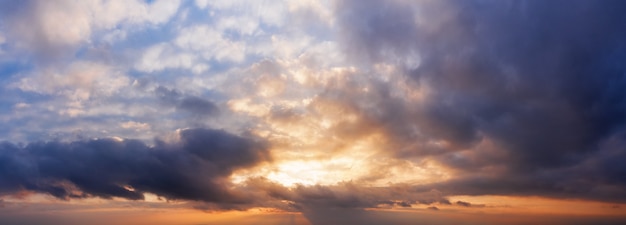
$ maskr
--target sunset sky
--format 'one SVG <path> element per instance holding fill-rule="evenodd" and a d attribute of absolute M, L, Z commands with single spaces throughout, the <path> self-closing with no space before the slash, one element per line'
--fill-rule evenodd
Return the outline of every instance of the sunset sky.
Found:
<path fill-rule="evenodd" d="M 626 224 L 626 1 L 620 0 L 257 0 L 22 0 L 0 0 L 0 225 L 146 225 L 291 224 L 308 225 L 359 224 Z"/>

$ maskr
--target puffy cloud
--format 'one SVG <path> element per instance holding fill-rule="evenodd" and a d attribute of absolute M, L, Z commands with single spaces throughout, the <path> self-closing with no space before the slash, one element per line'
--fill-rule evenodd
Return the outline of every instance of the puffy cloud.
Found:
<path fill-rule="evenodd" d="M 143 24 L 160 24 L 168 21 L 178 10 L 181 1 L 157 1 L 153 3 L 138 1 L 117 2 L 113 1 L 84 1 L 61 0 L 57 1 L 23 1 L 19 2 L 7 1 L 2 2 L 4 25 L 7 29 L 7 35 L 12 43 L 24 48 L 32 50 L 40 57 L 48 59 L 66 54 L 64 50 L 69 47 L 73 48 L 80 44 L 88 42 L 95 31 L 112 29 L 122 23 L 142 25 Z"/>
<path fill-rule="evenodd" d="M 237 13 L 241 17 L 251 17 L 255 20 L 271 26 L 280 26 L 286 23 L 286 6 L 285 2 L 277 1 L 264 1 L 266 0 L 251 2 L 235 0 L 236 1 L 196 1 L 196 4 L 202 8 L 208 7 L 211 10 L 218 10 L 227 12 L 229 11 Z"/>
<path fill-rule="evenodd" d="M 185 50 L 197 52 L 207 60 L 214 59 L 220 61 L 242 62 L 245 58 L 245 44 L 240 42 L 225 38 L 223 33 L 208 26 L 194 26 L 182 29 L 174 41 L 177 46 Z"/>
<path fill-rule="evenodd" d="M 199 60 L 197 55 L 189 52 L 181 52 L 177 51 L 168 44 L 158 44 L 145 50 L 139 62 L 134 66 L 137 70 L 150 73 L 160 71 L 166 69 L 177 69 L 177 68 L 190 70 L 197 74 L 205 71 L 210 67 Z"/>
<path fill-rule="evenodd" d="M 219 30 L 209 26 L 199 26 L 194 26 L 186 27 L 180 30 L 172 43 L 162 43 L 154 45 L 146 49 L 135 65 L 135 69 L 140 71 L 149 73 L 161 71 L 167 69 L 184 69 L 192 71 L 195 74 L 200 74 L 208 70 L 212 61 L 220 63 L 240 63 L 244 61 L 246 57 L 246 43 L 242 41 L 232 39 L 225 36 L 224 30 Z"/>
<path fill-rule="evenodd" d="M 11 85 L 23 91 L 62 96 L 72 100 L 86 100 L 93 96 L 100 97 L 104 97 L 111 96 L 124 87 L 128 86 L 131 83 L 127 76 L 115 68 L 111 66 L 95 62 L 85 61 L 75 61 L 66 66 L 61 68 L 51 67 L 38 72 L 38 74 L 30 74 L 23 76 L 16 82 Z"/>

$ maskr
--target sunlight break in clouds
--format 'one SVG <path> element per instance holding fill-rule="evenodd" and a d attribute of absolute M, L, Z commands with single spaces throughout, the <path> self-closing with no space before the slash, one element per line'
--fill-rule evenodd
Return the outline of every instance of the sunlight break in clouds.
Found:
<path fill-rule="evenodd" d="M 225 1 L 203 0 L 54 0 L 0 1 L 0 152 L 0 224 L 162 224 L 166 225 L 217 224 L 620 224 L 626 221 L 626 110 L 625 79 L 626 4 L 618 0 L 559 0 L 549 1 L 517 0 L 419 0 Z"/>

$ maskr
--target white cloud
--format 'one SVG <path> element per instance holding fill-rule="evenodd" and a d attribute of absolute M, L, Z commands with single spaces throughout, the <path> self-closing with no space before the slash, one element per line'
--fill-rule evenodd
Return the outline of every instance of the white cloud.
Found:
<path fill-rule="evenodd" d="M 316 23 L 321 22 L 327 26 L 334 26 L 334 16 L 332 10 L 331 1 L 312 0 L 294 0 L 288 2 L 288 10 L 292 17 L 291 20 L 299 20 L 306 23 Z"/>
<path fill-rule="evenodd" d="M 0 45 L 4 36 L 8 44 L 25 46 L 27 53 L 44 54 L 50 51 L 63 51 L 69 57 L 56 60 L 31 62 L 35 67 L 28 71 L 20 71 L 10 86 L 21 90 L 49 95 L 52 99 L 41 102 L 24 100 L 32 114 L 21 114 L 35 126 L 24 129 L 29 131 L 54 131 L 82 129 L 87 133 L 105 130 L 132 137 L 150 131 L 175 129 L 188 125 L 179 117 L 173 116 L 175 111 L 164 109 L 155 103 L 152 86 L 166 85 L 183 93 L 192 93 L 198 96 L 209 93 L 217 93 L 224 96 L 218 104 L 238 103 L 245 108 L 261 107 L 260 112 L 274 109 L 266 102 L 275 100 L 280 102 L 279 106 L 300 102 L 300 97 L 310 99 L 312 83 L 318 78 L 312 71 L 315 64 L 325 70 L 333 66 L 337 57 L 336 46 L 308 30 L 312 23 L 327 27 L 327 22 L 319 20 L 329 13 L 328 2 L 306 1 L 224 1 L 196 0 L 194 5 L 211 14 L 210 18 L 196 15 L 197 11 L 182 7 L 179 0 L 157 0 L 149 3 L 144 0 L 59 0 L 55 1 L 36 1 L 11 16 L 0 15 L 7 25 L 0 29 Z M 138 75 L 132 79 L 125 74 L 133 69 L 151 74 L 171 68 L 189 71 L 167 80 L 172 82 L 164 85 L 155 79 Z M 249 66 L 258 63 L 251 61 L 257 58 L 276 62 L 285 67 L 284 76 L 269 72 L 265 75 L 249 72 Z M 235 129 L 246 121 L 231 114 L 222 115 L 213 127 Z M 149 87 L 130 86 L 134 78 L 154 83 Z M 164 36 L 144 38 L 144 35 L 157 29 Z M 241 93 L 254 95 L 249 102 L 230 101 L 244 98 Z M 76 49 L 99 49 L 96 53 L 87 51 L 74 54 Z M 100 118 L 104 121 L 84 122 L 84 117 Z M 256 81 L 260 84 L 241 85 L 242 80 Z M 221 69 L 207 73 L 211 68 L 216 61 Z M 25 106 L 13 103 L 16 110 L 27 111 Z M 59 118 L 69 125 L 61 125 L 51 118 Z M 291 79 L 302 77 L 298 82 Z"/>
<path fill-rule="evenodd" d="M 120 123 L 120 127 L 124 128 L 125 129 L 129 129 L 137 131 L 145 130 L 149 130 L 150 129 L 150 125 L 146 123 L 137 122 L 133 121 L 130 121 L 126 122 Z"/>
<path fill-rule="evenodd" d="M 230 30 L 234 30 L 244 35 L 252 35 L 258 31 L 259 24 L 258 20 L 252 17 L 246 16 L 226 16 L 228 17 L 220 18 L 217 22 L 217 29 L 221 31 Z"/>
<path fill-rule="evenodd" d="M 180 0 L 160 0 L 149 6 L 147 10 L 147 20 L 154 24 L 158 24 L 163 23 L 169 21 L 172 16 L 177 12 L 180 4 Z"/>
<path fill-rule="evenodd" d="M 144 53 L 140 61 L 135 65 L 135 69 L 145 72 L 152 72 L 159 71 L 170 68 L 177 68 L 190 69 L 196 72 L 203 72 L 209 67 L 197 62 L 198 60 L 196 56 L 190 53 L 178 52 L 171 46 L 165 43 L 161 43 L 148 48 Z"/>
<path fill-rule="evenodd" d="M 127 33 L 125 30 L 119 29 L 115 29 L 102 36 L 102 40 L 105 42 L 110 44 L 113 43 L 126 39 L 127 35 Z"/>
<path fill-rule="evenodd" d="M 53 48 L 65 46 L 70 46 L 90 41 L 91 34 L 96 30 L 111 29 L 122 23 L 140 25 L 145 23 L 154 24 L 162 24 L 174 16 L 181 2 L 177 0 L 160 0 L 150 4 L 138 0 L 128 1 L 73 0 L 59 0 L 57 1 L 35 1 L 30 4 L 24 2 L 23 9 L 9 16 L 8 23 L 9 31 L 14 41 L 21 44 L 21 46 L 41 51 L 49 51 Z"/>
<path fill-rule="evenodd" d="M 195 3 L 197 7 L 201 9 L 205 9 L 208 5 L 209 4 L 209 0 L 195 0 Z"/>
<path fill-rule="evenodd" d="M 273 55 L 277 58 L 284 58 L 288 59 L 297 58 L 304 50 L 312 45 L 312 38 L 307 36 L 300 35 L 296 36 L 272 36 L 271 38 L 273 50 Z"/>
<path fill-rule="evenodd" d="M 17 82 L 11 85 L 22 90 L 44 94 L 48 94 L 64 96 L 76 100 L 87 100 L 95 94 L 102 96 L 109 96 L 121 88 L 129 85 L 129 79 L 124 75 L 103 64 L 85 61 L 77 61 L 64 68 L 59 69 L 53 67 L 45 69 L 39 73 L 28 76 L 21 79 Z"/>
<path fill-rule="evenodd" d="M 200 8 L 206 8 L 207 6 L 212 10 L 217 10 L 229 12 L 231 14 L 235 14 L 239 16 L 251 17 L 265 24 L 272 26 L 282 26 L 286 21 L 287 4 L 283 1 L 267 0 L 258 0 L 254 1 L 240 0 L 232 0 L 230 1 L 196 1 L 196 5 Z"/>
<path fill-rule="evenodd" d="M 213 27 L 200 25 L 182 28 L 171 43 L 165 42 L 154 45 L 146 49 L 139 60 L 135 64 L 134 68 L 143 72 L 155 72 L 170 68 L 186 69 L 191 71 L 195 74 L 199 74 L 207 71 L 210 67 L 208 63 L 212 60 L 220 62 L 231 62 L 240 63 L 244 61 L 246 57 L 246 43 L 242 41 L 235 41 L 224 37 L 222 31 Z"/>
<path fill-rule="evenodd" d="M 196 52 L 206 59 L 208 60 L 213 59 L 219 61 L 242 62 L 245 58 L 245 43 L 231 40 L 224 38 L 221 32 L 208 26 L 194 26 L 182 30 L 174 41 L 175 44 L 182 49 Z"/>

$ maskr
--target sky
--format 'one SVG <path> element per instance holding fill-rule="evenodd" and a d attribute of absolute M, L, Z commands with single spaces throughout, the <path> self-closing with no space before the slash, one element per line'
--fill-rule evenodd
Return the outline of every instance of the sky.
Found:
<path fill-rule="evenodd" d="M 220 0 L 0 0 L 0 224 L 33 225 L 125 224 L 129 225 L 292 224 L 310 225 L 343 224 L 622 224 L 626 223 L 626 50 L 626 2 L 619 0 L 334 0 Z"/>

